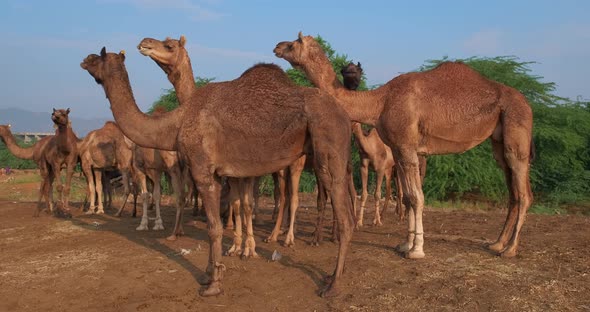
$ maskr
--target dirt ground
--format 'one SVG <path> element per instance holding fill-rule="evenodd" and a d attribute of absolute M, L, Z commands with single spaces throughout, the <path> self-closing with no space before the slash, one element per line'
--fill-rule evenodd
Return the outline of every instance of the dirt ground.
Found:
<path fill-rule="evenodd" d="M 385 215 L 385 225 L 381 227 L 367 226 L 354 234 L 347 262 L 342 292 L 338 298 L 320 299 L 317 291 L 323 287 L 322 278 L 334 269 L 337 246 L 327 240 L 318 248 L 309 245 L 316 215 L 314 195 L 303 194 L 299 212 L 295 248 L 284 247 L 279 243 L 263 243 L 271 229 L 270 219 L 272 200 L 264 197 L 261 202 L 263 225 L 254 228 L 259 259 L 242 260 L 232 257 L 223 257 L 227 269 L 224 280 L 224 294 L 211 298 L 200 297 L 198 280 L 206 269 L 208 246 L 204 222 L 196 222 L 196 226 L 185 226 L 186 235 L 173 243 L 164 239 L 172 230 L 174 210 L 171 206 L 164 206 L 163 215 L 166 231 L 135 232 L 140 220 L 126 214 L 121 219 L 112 217 L 112 210 L 101 216 L 86 216 L 74 208 L 74 218 L 62 219 L 43 214 L 38 218 L 32 218 L 38 182 L 18 183 L 5 182 L 5 176 L 0 181 L 0 311 L 458 311 L 590 311 L 590 218 L 581 216 L 553 216 L 529 215 L 523 229 L 519 255 L 513 259 L 503 259 L 488 252 L 483 246 L 497 237 L 503 223 L 506 211 L 495 213 L 427 210 L 425 214 L 425 260 L 406 260 L 392 248 L 403 239 L 405 225 L 394 221 L 391 214 Z M 231 245 L 232 231 L 224 232 L 224 250 Z M 269 261 L 274 250 L 283 255 L 278 262 Z M 185 220 L 191 221 L 190 210 L 185 210 Z M 370 208 L 365 220 L 373 220 Z"/>

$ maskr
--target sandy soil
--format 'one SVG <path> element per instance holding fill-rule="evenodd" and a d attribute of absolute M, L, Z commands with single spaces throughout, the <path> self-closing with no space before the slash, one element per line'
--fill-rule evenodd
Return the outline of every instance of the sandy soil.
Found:
<path fill-rule="evenodd" d="M 204 223 L 198 221 L 195 226 L 185 226 L 186 235 L 173 243 L 164 239 L 173 228 L 173 207 L 164 207 L 165 231 L 136 232 L 139 218 L 131 218 L 128 213 L 120 219 L 111 216 L 113 211 L 101 216 L 87 216 L 74 209 L 74 218 L 62 219 L 43 214 L 38 218 L 32 218 L 35 202 L 14 200 L 20 194 L 36 194 L 38 182 L 14 184 L 0 180 L 0 311 L 198 311 L 438 311 L 590 311 L 590 218 L 581 216 L 552 216 L 530 215 L 523 229 L 519 255 L 513 259 L 503 259 L 488 252 L 483 246 L 498 236 L 506 211 L 494 213 L 426 210 L 425 220 L 427 257 L 422 260 L 405 260 L 392 248 L 403 239 L 405 225 L 397 222 L 388 214 L 382 227 L 365 227 L 354 235 L 348 258 L 342 295 L 328 300 L 316 295 L 322 286 L 322 278 L 334 269 L 337 246 L 326 240 L 320 248 L 309 245 L 316 213 L 313 195 L 303 194 L 294 248 L 287 248 L 278 243 L 267 244 L 262 241 L 270 232 L 271 198 L 262 198 L 262 225 L 255 228 L 258 259 L 242 260 L 232 257 L 223 257 L 227 270 L 224 280 L 224 294 L 213 298 L 200 298 L 198 279 L 205 273 L 208 245 Z M 224 250 L 231 245 L 232 231 L 224 232 Z M 275 262 L 269 261 L 274 250 L 282 254 L 282 259 Z M 191 220 L 190 211 L 185 210 L 185 220 Z M 370 208 L 366 220 L 372 220 Z M 191 253 L 181 255 L 183 248 Z"/>

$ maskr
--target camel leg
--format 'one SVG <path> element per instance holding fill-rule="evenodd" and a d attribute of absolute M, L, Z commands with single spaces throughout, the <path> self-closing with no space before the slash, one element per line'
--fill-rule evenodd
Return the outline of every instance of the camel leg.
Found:
<path fill-rule="evenodd" d="M 281 180 L 279 176 L 280 174 L 284 174 L 284 171 L 278 171 L 280 172 L 276 172 L 272 173 L 273 183 L 274 187 L 273 191 L 274 203 L 274 207 L 271 219 L 272 221 L 276 221 L 277 214 L 278 214 L 281 197 L 280 198 L 281 191 L 281 187 L 280 183 L 284 183 L 284 180 Z"/>
<path fill-rule="evenodd" d="M 316 228 L 312 235 L 313 237 L 311 243 L 312 246 L 319 246 L 322 240 L 323 232 L 323 221 L 325 213 L 325 209 L 327 204 L 327 195 L 323 186 L 316 173 L 317 188 L 318 186 L 317 203 L 318 215 L 317 217 Z"/>
<path fill-rule="evenodd" d="M 123 202 L 122 202 L 121 206 L 115 214 L 116 217 L 120 217 L 125 207 L 132 190 L 131 190 L 133 186 L 130 187 L 130 176 L 128 171 L 124 170 L 123 172 L 122 170 L 122 179 L 124 187 L 124 194 L 122 198 Z"/>
<path fill-rule="evenodd" d="M 230 189 L 229 197 L 229 201 L 230 211 L 233 211 L 233 215 L 235 216 L 235 225 L 233 233 L 234 235 L 233 244 L 227 252 L 226 254 L 229 256 L 237 256 L 242 254 L 242 248 L 241 248 L 243 240 L 242 232 L 243 228 L 240 207 L 241 209 L 240 191 L 240 187 L 241 181 L 237 178 L 229 178 L 228 181 Z"/>
<path fill-rule="evenodd" d="M 96 169 L 94 169 L 94 173 L 96 181 L 96 188 L 98 203 L 98 209 L 96 213 L 99 214 L 104 214 L 103 193 L 102 174 L 102 170 Z"/>
<path fill-rule="evenodd" d="M 528 155 L 528 149 L 524 149 L 522 145 L 517 142 L 513 143 L 508 140 L 508 144 L 512 143 L 519 150 L 517 151 L 507 149 L 502 141 L 492 137 L 492 143 L 495 159 L 504 172 L 506 177 L 506 182 L 509 189 L 510 196 L 509 201 L 509 211 L 501 233 L 496 242 L 488 246 L 490 250 L 498 252 L 503 256 L 507 257 L 511 257 L 516 255 L 520 230 L 525 219 L 526 213 L 532 202 L 532 193 L 530 189 L 529 174 L 528 157 L 519 159 L 516 155 Z"/>
<path fill-rule="evenodd" d="M 147 187 L 147 176 L 143 175 L 142 183 L 141 187 L 142 203 L 142 219 L 140 225 L 135 229 L 139 231 L 145 230 L 148 230 L 148 217 L 149 193 Z"/>
<path fill-rule="evenodd" d="M 380 169 L 377 173 L 376 187 L 374 195 L 375 207 L 375 212 L 373 221 L 373 225 L 378 226 L 382 226 L 382 224 L 380 214 L 380 205 L 382 197 L 382 185 L 384 174 L 385 173 L 381 170 Z"/>
<path fill-rule="evenodd" d="M 253 210 L 253 214 L 252 216 L 254 224 L 258 225 L 262 225 L 262 221 L 259 215 L 259 207 L 260 187 L 260 183 L 261 177 L 255 177 L 254 180 L 253 185 L 252 196 L 254 203 Z"/>
<path fill-rule="evenodd" d="M 154 184 L 154 186 L 153 195 L 155 204 L 156 212 L 156 217 L 154 225 L 153 230 L 164 230 L 163 221 L 161 217 L 160 211 L 161 207 L 161 172 L 157 172 L 156 174 L 155 172 L 155 179 L 157 180 L 152 180 Z"/>
<path fill-rule="evenodd" d="M 407 197 L 410 207 L 410 211 L 408 217 L 408 238 L 406 242 L 398 247 L 398 250 L 406 253 L 406 258 L 415 259 L 422 258 L 426 255 L 423 250 L 424 234 L 422 219 L 424 203 L 424 197 L 422 192 L 417 154 L 415 150 L 409 149 L 405 151 L 398 151 L 395 156 L 398 161 L 398 172 L 400 175 L 404 196 Z"/>
<path fill-rule="evenodd" d="M 397 214 L 400 221 L 404 221 L 406 209 L 410 209 L 408 205 L 403 205 L 403 199 L 404 199 L 403 195 L 402 182 L 396 165 L 393 170 L 394 170 L 395 179 L 396 187 L 396 214 Z"/>
<path fill-rule="evenodd" d="M 246 224 L 246 238 L 244 250 L 242 254 L 242 258 L 245 259 L 252 257 L 255 258 L 259 257 L 255 250 L 256 245 L 253 232 L 253 213 L 252 200 L 255 192 L 254 188 L 257 184 L 256 182 L 257 178 L 245 178 L 241 179 L 240 188 L 240 201 L 242 205 L 243 211 L 244 221 Z"/>
<path fill-rule="evenodd" d="M 290 176 L 290 194 L 291 192 L 290 201 L 290 220 L 289 227 L 284 244 L 286 246 L 295 246 L 294 237 L 294 230 L 296 214 L 298 206 L 298 194 L 299 184 L 300 178 L 304 168 L 306 157 L 305 155 L 301 157 L 291 165 L 289 166 Z"/>
<path fill-rule="evenodd" d="M 71 181 L 74 173 L 74 169 L 76 165 L 77 161 L 77 157 L 74 161 L 69 161 L 71 162 L 67 164 L 66 169 L 66 176 L 65 187 L 63 191 L 62 202 L 63 200 L 63 208 L 65 211 L 69 211 L 69 198 L 71 186 Z"/>
<path fill-rule="evenodd" d="M 46 167 L 45 165 L 41 165 L 39 169 L 40 169 L 40 173 L 42 180 L 40 186 L 38 199 L 37 203 L 37 207 L 33 213 L 33 217 L 38 217 L 40 212 L 43 210 L 43 206 L 42 202 L 44 198 L 48 201 L 47 197 L 47 190 L 49 183 L 50 176 L 50 172 Z M 49 205 L 44 208 L 49 209 Z"/>
<path fill-rule="evenodd" d="M 174 191 L 175 195 L 176 214 L 175 219 L 175 225 L 172 234 L 166 240 L 176 240 L 177 237 L 184 235 L 183 224 L 182 226 L 183 212 L 185 205 L 185 198 L 184 181 L 183 177 L 182 172 L 178 166 L 173 166 L 169 170 Z"/>
<path fill-rule="evenodd" d="M 361 191 L 361 203 L 360 212 L 357 218 L 356 229 L 357 229 L 363 226 L 364 211 L 366 203 L 368 196 L 368 179 L 369 159 L 361 159 L 361 165 L 360 169 L 361 177 L 362 190 Z"/>
<path fill-rule="evenodd" d="M 381 218 L 382 221 L 384 216 L 384 215 L 388 207 L 390 199 L 392 199 L 392 191 L 391 187 L 392 177 L 392 169 L 390 169 L 385 171 L 385 183 L 386 183 L 385 187 L 386 191 L 385 200 L 383 207 L 383 208 L 380 214 Z"/>
<path fill-rule="evenodd" d="M 87 196 L 90 202 L 89 207 L 86 213 L 87 214 L 93 214 L 94 212 L 95 207 L 96 203 L 95 201 L 96 191 L 96 186 L 94 180 L 93 172 L 90 164 L 86 163 L 81 166 L 82 171 L 87 181 Z"/>
<path fill-rule="evenodd" d="M 208 288 L 201 293 L 202 296 L 212 296 L 219 295 L 222 291 L 222 280 L 225 267 L 222 262 L 222 239 L 223 229 L 220 214 L 220 205 L 221 183 L 218 177 L 211 176 L 206 170 L 202 174 L 196 170 L 197 167 L 191 163 L 191 173 L 195 182 L 196 180 L 198 190 L 202 197 L 203 205 L 206 211 L 207 217 L 207 222 L 208 234 L 210 242 L 209 258 L 207 270 L 210 274 L 210 280 Z"/>
<path fill-rule="evenodd" d="M 279 198 L 278 205 L 278 212 L 273 230 L 268 238 L 265 239 L 265 242 L 276 242 L 281 231 L 286 198 L 285 194 L 286 182 L 286 175 L 285 168 L 273 174 L 273 179 L 276 175 L 277 181 L 275 184 L 275 194 L 277 194 L 276 189 L 277 183 L 279 187 L 278 195 L 279 193 L 278 200 Z M 277 203 L 275 199 L 275 208 Z"/>

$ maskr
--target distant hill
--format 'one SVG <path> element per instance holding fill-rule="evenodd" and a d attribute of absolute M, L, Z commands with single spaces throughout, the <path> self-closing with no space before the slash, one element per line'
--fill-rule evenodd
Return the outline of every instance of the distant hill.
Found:
<path fill-rule="evenodd" d="M 17 108 L 0 108 L 0 124 L 11 124 L 11 130 L 14 132 L 54 132 L 53 123 L 51 120 L 51 112 L 33 112 Z M 102 127 L 107 120 L 111 120 L 113 119 L 103 118 L 88 119 L 71 117 L 72 127 L 77 136 L 81 138 L 91 131 Z"/>

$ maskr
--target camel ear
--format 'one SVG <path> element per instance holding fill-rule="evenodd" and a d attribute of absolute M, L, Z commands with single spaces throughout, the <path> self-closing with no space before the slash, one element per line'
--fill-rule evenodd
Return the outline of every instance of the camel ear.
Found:
<path fill-rule="evenodd" d="M 7 127 L 10 128 L 11 128 L 11 124 L 8 124 Z"/>
<path fill-rule="evenodd" d="M 103 46 L 103 47 L 100 52 L 100 54 L 101 58 L 105 59 L 107 54 L 106 49 L 107 48 Z"/>
<path fill-rule="evenodd" d="M 182 47 L 184 47 L 186 42 L 186 39 L 184 35 L 181 35 L 179 40 L 181 48 Z"/>
<path fill-rule="evenodd" d="M 56 109 L 54 107 L 53 110 L 54 114 L 56 111 Z"/>
<path fill-rule="evenodd" d="M 125 50 L 121 50 L 119 54 L 122 59 L 125 60 L 125 52 L 126 54 Z"/>
<path fill-rule="evenodd" d="M 361 63 L 359 62 L 357 62 L 357 65 L 360 69 L 361 67 Z"/>
<path fill-rule="evenodd" d="M 299 40 L 302 44 L 303 42 L 303 36 L 301 30 L 298 34 L 298 42 Z"/>
<path fill-rule="evenodd" d="M 70 112 L 70 108 L 67 108 L 66 111 L 67 114 L 71 113 Z"/>

